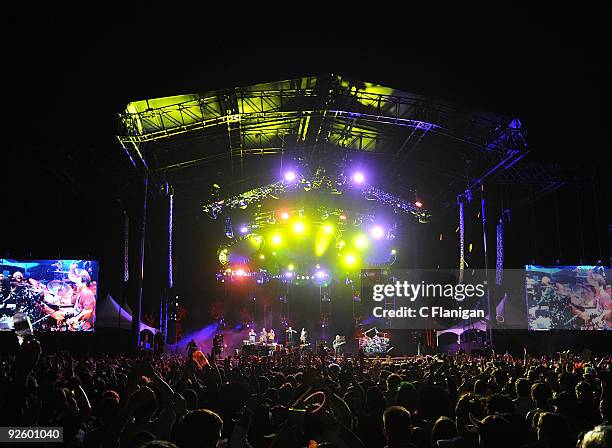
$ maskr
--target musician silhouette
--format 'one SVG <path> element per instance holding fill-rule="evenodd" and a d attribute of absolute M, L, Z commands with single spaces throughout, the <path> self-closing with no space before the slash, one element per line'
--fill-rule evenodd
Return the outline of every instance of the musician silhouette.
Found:
<path fill-rule="evenodd" d="M 286 331 L 287 337 L 287 345 L 292 345 L 293 343 L 293 335 L 298 332 L 296 331 L 295 331 L 290 325 Z"/>

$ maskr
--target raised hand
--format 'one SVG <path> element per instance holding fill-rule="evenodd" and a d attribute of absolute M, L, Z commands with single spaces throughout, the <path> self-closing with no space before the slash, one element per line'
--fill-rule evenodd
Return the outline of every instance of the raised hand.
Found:
<path fill-rule="evenodd" d="M 42 352 L 40 342 L 35 338 L 30 336 L 25 338 L 19 350 L 17 360 L 18 366 L 26 375 L 30 373 L 37 364 Z"/>

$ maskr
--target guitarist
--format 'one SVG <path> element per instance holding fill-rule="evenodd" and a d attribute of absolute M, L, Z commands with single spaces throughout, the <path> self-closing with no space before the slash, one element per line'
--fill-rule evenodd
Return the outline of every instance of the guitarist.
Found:
<path fill-rule="evenodd" d="M 332 345 L 334 349 L 335 356 L 337 359 L 340 355 L 342 345 L 345 344 L 345 338 L 339 335 L 336 335 L 335 339 L 332 344 Z"/>
<path fill-rule="evenodd" d="M 76 281 L 77 297 L 74 307 L 76 315 L 68 319 L 67 323 L 70 329 L 74 331 L 88 331 L 93 329 L 95 306 L 95 295 L 89 288 L 91 284 L 91 278 L 87 272 L 83 271 L 77 276 Z"/>

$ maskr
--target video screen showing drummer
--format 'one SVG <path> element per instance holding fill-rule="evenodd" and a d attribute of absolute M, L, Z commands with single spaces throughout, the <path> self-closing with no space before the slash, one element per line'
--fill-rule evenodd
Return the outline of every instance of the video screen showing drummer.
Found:
<path fill-rule="evenodd" d="M 10 331 L 14 329 L 13 321 L 15 314 L 22 313 L 29 317 L 34 331 L 94 331 L 97 291 L 98 262 L 88 260 L 18 260 L 0 259 L 0 331 Z"/>

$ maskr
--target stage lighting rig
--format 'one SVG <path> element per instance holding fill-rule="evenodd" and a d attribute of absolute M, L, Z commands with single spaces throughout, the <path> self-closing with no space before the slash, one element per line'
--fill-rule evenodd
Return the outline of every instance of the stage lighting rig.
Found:
<path fill-rule="evenodd" d="M 293 170 L 285 174 L 292 174 L 285 178 L 293 181 L 284 180 L 249 190 L 237 195 L 224 199 L 212 201 L 203 205 L 203 211 L 215 220 L 224 211 L 238 208 L 245 209 L 250 205 L 259 203 L 270 198 L 277 198 L 290 191 L 300 189 L 307 191 L 320 190 L 339 195 L 348 193 L 350 191 L 359 193 L 365 200 L 374 201 L 391 208 L 397 213 L 408 213 L 413 215 L 422 223 L 429 221 L 430 213 L 424 209 L 422 202 L 418 201 L 411 202 L 365 183 L 365 176 L 359 171 L 352 176 L 352 183 L 347 183 L 345 176 L 339 176 L 335 180 L 326 175 L 325 169 L 319 168 L 312 177 L 298 176 Z M 280 214 L 280 219 L 288 219 L 290 215 L 285 211 Z M 340 219 L 344 219 L 341 214 Z"/>

